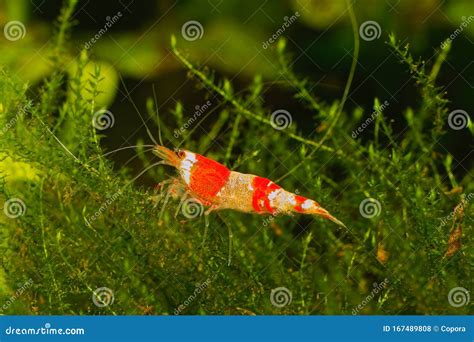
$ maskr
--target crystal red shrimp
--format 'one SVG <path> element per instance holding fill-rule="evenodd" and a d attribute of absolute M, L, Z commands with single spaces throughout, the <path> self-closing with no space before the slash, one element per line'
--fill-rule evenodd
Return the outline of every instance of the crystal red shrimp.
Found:
<path fill-rule="evenodd" d="M 180 176 L 178 182 L 190 196 L 196 199 L 209 208 L 207 214 L 213 210 L 230 209 L 248 213 L 269 214 L 273 215 L 298 213 L 321 216 L 332 221 L 341 226 L 346 227 L 343 223 L 337 219 L 315 201 L 287 191 L 267 178 L 250 174 L 246 174 L 230 170 L 225 166 L 213 160 L 193 152 L 182 150 L 175 152 L 161 145 L 156 145 L 154 152 L 168 164 L 176 168 Z"/>

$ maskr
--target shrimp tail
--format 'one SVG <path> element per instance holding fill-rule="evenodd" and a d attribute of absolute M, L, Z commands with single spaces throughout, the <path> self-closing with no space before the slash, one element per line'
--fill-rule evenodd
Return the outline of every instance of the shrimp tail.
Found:
<path fill-rule="evenodd" d="M 347 229 L 347 226 L 342 222 L 332 215 L 325 209 L 321 207 L 317 207 L 317 208 L 305 210 L 304 214 L 308 214 L 320 216 L 333 222 L 342 227 Z"/>
<path fill-rule="evenodd" d="M 330 220 L 340 226 L 346 229 L 348 229 L 346 225 L 335 217 L 328 213 L 328 215 L 324 217 Z"/>
<path fill-rule="evenodd" d="M 333 222 L 342 227 L 347 229 L 346 225 L 332 215 L 317 202 L 313 200 L 297 195 L 294 196 L 296 203 L 293 208 L 293 211 L 305 214 L 314 215 L 320 216 Z"/>

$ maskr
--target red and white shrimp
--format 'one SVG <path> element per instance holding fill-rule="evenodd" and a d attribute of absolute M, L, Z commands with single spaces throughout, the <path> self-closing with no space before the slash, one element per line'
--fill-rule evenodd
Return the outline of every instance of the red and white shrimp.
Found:
<path fill-rule="evenodd" d="M 165 163 L 174 167 L 178 170 L 180 177 L 176 178 L 175 185 L 187 194 L 209 208 L 206 214 L 214 210 L 229 209 L 248 213 L 269 214 L 273 215 L 298 213 L 321 216 L 332 221 L 341 226 L 346 227 L 343 223 L 337 219 L 315 201 L 285 190 L 270 180 L 259 176 L 232 171 L 225 166 L 213 160 L 196 153 L 184 150 L 173 151 L 161 145 L 156 145 L 153 152 L 161 158 Z"/>

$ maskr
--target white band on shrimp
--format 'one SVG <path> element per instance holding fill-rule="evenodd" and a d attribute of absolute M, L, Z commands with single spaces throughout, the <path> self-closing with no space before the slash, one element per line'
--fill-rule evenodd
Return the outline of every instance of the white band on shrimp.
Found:
<path fill-rule="evenodd" d="M 309 209 L 314 208 L 316 207 L 315 202 L 309 199 L 306 200 L 302 203 L 301 208 L 306 210 Z"/>
<path fill-rule="evenodd" d="M 185 151 L 185 158 L 181 161 L 180 166 L 180 170 L 182 174 L 183 178 L 188 186 L 190 183 L 191 171 L 193 166 L 197 161 L 195 153 Z"/>

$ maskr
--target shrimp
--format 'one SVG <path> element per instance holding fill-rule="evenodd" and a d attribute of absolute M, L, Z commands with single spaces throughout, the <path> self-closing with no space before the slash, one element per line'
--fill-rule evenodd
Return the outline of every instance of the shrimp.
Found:
<path fill-rule="evenodd" d="M 320 216 L 346 228 L 344 224 L 333 216 L 316 201 L 287 191 L 269 179 L 251 174 L 247 174 L 229 170 L 226 166 L 204 156 L 187 150 L 177 150 L 176 152 L 157 144 L 152 152 L 161 158 L 163 162 L 177 169 L 179 176 L 173 181 L 175 193 L 183 192 L 201 203 L 208 208 L 206 215 L 215 210 L 229 209 L 246 213 L 281 215 L 291 215 L 295 213 Z"/>

